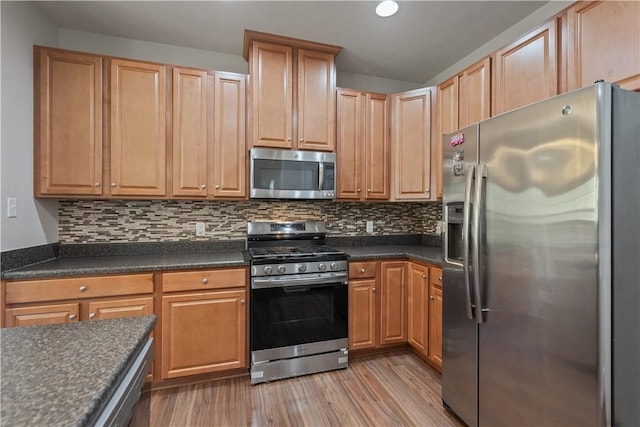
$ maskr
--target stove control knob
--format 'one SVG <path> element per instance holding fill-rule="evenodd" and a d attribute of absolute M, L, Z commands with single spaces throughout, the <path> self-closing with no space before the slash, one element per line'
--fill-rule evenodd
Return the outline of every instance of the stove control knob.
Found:
<path fill-rule="evenodd" d="M 338 268 L 338 267 L 337 263 L 333 262 L 330 265 L 331 270 L 337 270 Z"/>
<path fill-rule="evenodd" d="M 263 270 L 265 274 L 270 274 L 274 271 L 273 270 L 272 266 L 265 266 Z"/>
<path fill-rule="evenodd" d="M 299 265 L 298 270 L 300 272 L 306 272 L 307 268 L 307 266 L 303 264 L 301 265 Z"/>
<path fill-rule="evenodd" d="M 285 273 L 286 271 L 286 267 L 283 265 L 281 265 L 277 267 L 277 271 L 280 273 Z"/>
<path fill-rule="evenodd" d="M 318 266 L 318 269 L 321 271 L 326 271 L 327 267 L 324 263 L 320 263 Z"/>

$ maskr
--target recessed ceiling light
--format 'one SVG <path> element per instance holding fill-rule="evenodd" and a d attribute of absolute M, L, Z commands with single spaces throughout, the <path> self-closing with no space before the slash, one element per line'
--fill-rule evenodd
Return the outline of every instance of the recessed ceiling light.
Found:
<path fill-rule="evenodd" d="M 396 1 L 392 0 L 385 0 L 380 2 L 376 8 L 376 15 L 383 17 L 388 17 L 394 15 L 398 10 L 398 5 Z"/>

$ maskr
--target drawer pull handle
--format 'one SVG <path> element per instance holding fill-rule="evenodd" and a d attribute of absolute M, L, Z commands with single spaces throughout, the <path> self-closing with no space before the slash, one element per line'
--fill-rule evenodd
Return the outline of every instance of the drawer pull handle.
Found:
<path fill-rule="evenodd" d="M 208 278 L 204 278 L 202 281 L 203 284 L 208 284 L 209 280 L 208 282 Z"/>
<path fill-rule="evenodd" d="M 80 292 L 83 292 L 87 290 L 87 287 L 85 286 L 80 286 L 79 289 Z"/>
<path fill-rule="evenodd" d="M 365 273 L 366 269 L 365 271 L 365 268 L 361 268 L 360 272 L 363 273 Z"/>
<path fill-rule="evenodd" d="M 96 317 L 96 314 L 94 313 L 90 313 L 89 316 L 90 319 L 92 319 Z"/>
<path fill-rule="evenodd" d="M 74 314 L 70 314 L 69 316 L 69 320 L 74 320 L 76 317 L 76 315 Z"/>
<path fill-rule="evenodd" d="M 427 279 L 428 276 L 424 274 L 422 276 L 423 279 Z"/>
<path fill-rule="evenodd" d="M 245 305 L 246 302 L 245 299 L 241 299 L 240 302 L 241 305 Z"/>
<path fill-rule="evenodd" d="M 431 300 L 434 300 L 436 298 L 433 296 L 429 296 L 430 301 Z"/>

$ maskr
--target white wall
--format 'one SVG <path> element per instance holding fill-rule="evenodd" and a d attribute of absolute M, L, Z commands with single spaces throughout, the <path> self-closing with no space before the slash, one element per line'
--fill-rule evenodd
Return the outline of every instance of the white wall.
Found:
<path fill-rule="evenodd" d="M 573 1 L 551 1 L 546 4 L 493 39 L 469 55 L 463 58 L 442 72 L 426 81 L 424 86 L 433 86 L 439 84 L 483 58 L 506 45 L 514 41 L 535 28 L 573 3 Z"/>
<path fill-rule="evenodd" d="M 0 251 L 4 251 L 58 242 L 58 203 L 54 200 L 36 200 L 33 196 L 33 44 L 39 44 L 53 46 L 57 45 L 57 28 L 32 2 L 12 2 L 0 1 L 1 24 L 0 87 L 1 100 L 0 127 L 0 200 Z M 18 214 L 16 218 L 7 218 L 7 197 L 16 197 L 18 202 Z"/>
<path fill-rule="evenodd" d="M 337 70 L 337 87 L 352 89 L 363 91 L 386 93 L 395 93 L 424 87 L 420 83 L 401 81 L 359 74 L 344 72 Z"/>

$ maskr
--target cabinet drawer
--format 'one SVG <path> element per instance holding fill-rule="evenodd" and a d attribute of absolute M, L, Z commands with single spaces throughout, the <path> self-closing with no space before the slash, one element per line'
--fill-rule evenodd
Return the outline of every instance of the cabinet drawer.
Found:
<path fill-rule="evenodd" d="M 430 282 L 431 286 L 433 286 L 441 289 L 442 287 L 442 269 L 440 268 L 435 267 L 431 267 Z"/>
<path fill-rule="evenodd" d="M 79 303 L 66 303 L 62 304 L 44 305 L 14 308 L 7 308 L 5 312 L 5 326 L 10 327 L 43 325 L 76 322 L 79 320 Z"/>
<path fill-rule="evenodd" d="M 98 277 L 68 278 L 13 282 L 6 282 L 6 304 L 62 300 L 97 297 L 153 293 L 153 274 L 140 274 L 138 275 L 103 276 Z"/>
<path fill-rule="evenodd" d="M 372 278 L 376 277 L 377 267 L 377 263 L 374 261 L 368 261 L 366 262 L 355 262 L 349 263 L 349 279 Z"/>
<path fill-rule="evenodd" d="M 247 282 L 246 278 L 247 274 L 245 267 L 244 268 L 230 269 L 208 270 L 185 272 L 167 273 L 163 274 L 163 292 L 169 292 L 193 290 L 200 290 L 245 287 Z"/>

